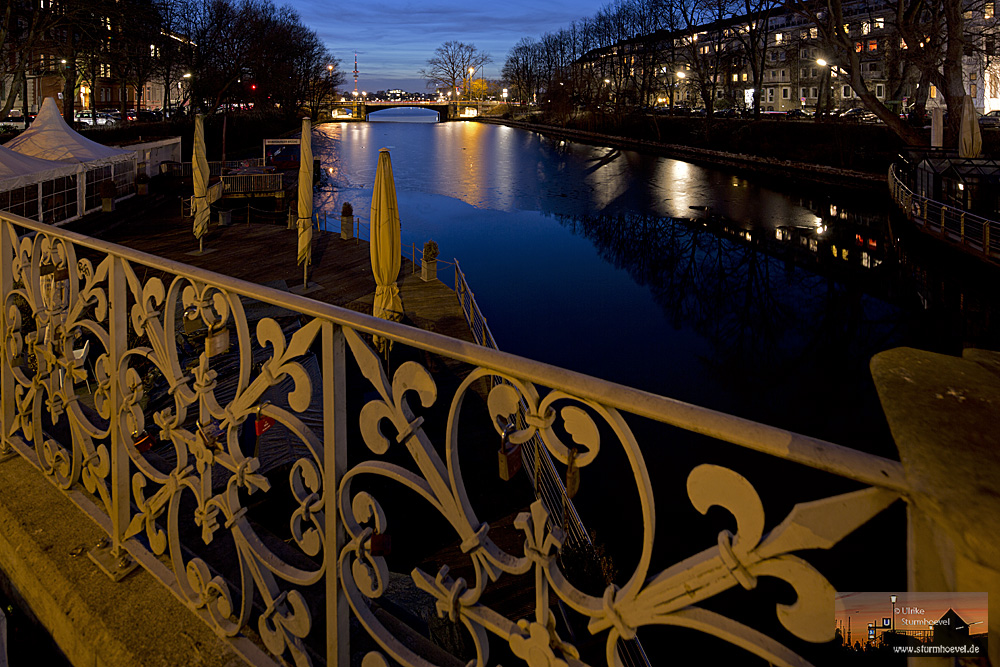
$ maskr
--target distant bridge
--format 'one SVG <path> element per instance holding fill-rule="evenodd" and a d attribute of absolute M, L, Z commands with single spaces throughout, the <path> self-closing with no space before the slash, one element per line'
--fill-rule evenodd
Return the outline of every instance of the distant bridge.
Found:
<path fill-rule="evenodd" d="M 332 109 L 348 109 L 352 118 L 360 120 L 367 120 L 369 115 L 374 112 L 394 108 L 413 108 L 428 109 L 438 113 L 439 121 L 443 121 L 477 116 L 482 114 L 485 109 L 497 106 L 500 102 L 475 100 L 471 101 L 426 102 L 418 101 L 346 101 L 332 104 Z"/>

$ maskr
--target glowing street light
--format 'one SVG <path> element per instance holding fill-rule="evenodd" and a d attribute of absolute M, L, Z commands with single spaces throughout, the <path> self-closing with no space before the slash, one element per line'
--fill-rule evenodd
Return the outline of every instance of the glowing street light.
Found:
<path fill-rule="evenodd" d="M 683 71 L 677 71 L 676 74 L 677 78 L 682 79 L 686 78 L 686 73 Z"/>
<path fill-rule="evenodd" d="M 824 67 L 828 64 L 826 60 L 821 58 L 820 58 L 816 60 L 816 62 L 819 66 Z"/>

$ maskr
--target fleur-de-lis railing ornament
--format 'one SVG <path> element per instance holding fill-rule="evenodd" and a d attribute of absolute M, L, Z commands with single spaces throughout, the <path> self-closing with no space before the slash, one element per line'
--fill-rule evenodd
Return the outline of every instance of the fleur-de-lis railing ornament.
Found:
<path fill-rule="evenodd" d="M 458 578 L 446 562 L 430 573 L 416 567 L 409 572 L 416 586 L 433 597 L 436 613 L 465 629 L 475 646 L 475 666 L 488 666 L 491 641 L 505 643 L 515 657 L 532 667 L 581 665 L 580 655 L 549 606 L 552 595 L 585 620 L 589 632 L 602 637 L 608 666 L 621 665 L 617 647 L 643 627 L 673 625 L 711 634 L 782 666 L 805 666 L 805 660 L 781 642 L 701 605 L 731 588 L 758 595 L 760 577 L 781 578 L 796 592 L 795 602 L 775 605 L 777 618 L 791 636 L 814 643 L 829 640 L 833 587 L 798 551 L 830 548 L 900 497 L 899 484 L 872 487 L 798 504 L 768 532 L 761 498 L 745 477 L 717 465 L 699 465 L 688 476 L 687 491 L 694 508 L 703 515 L 716 505 L 733 514 L 737 531 L 720 530 L 713 544 L 657 573 L 651 570 L 656 524 L 653 488 L 636 438 L 620 410 L 639 409 L 613 399 L 612 387 L 597 380 L 562 382 L 566 376 L 540 368 L 521 373 L 526 364 L 439 339 L 433 345 L 401 328 L 319 304 L 303 305 L 304 323 L 287 333 L 275 319 L 261 318 L 253 331 L 242 302 L 247 297 L 283 305 L 282 295 L 196 270 L 176 276 L 177 265 L 145 257 L 156 276 L 139 279 L 134 251 L 108 252 L 107 244 L 87 247 L 101 258 L 77 260 L 76 236 L 2 215 L 5 292 L 1 310 L 4 389 L 3 451 L 17 450 L 64 489 L 85 490 L 113 521 L 112 541 L 168 566 L 169 584 L 223 636 L 235 637 L 254 623 L 268 651 L 299 666 L 311 664 L 321 640 L 314 640 L 310 589 L 341 590 L 352 612 L 380 648 L 363 656 L 363 667 L 428 664 L 428 660 L 394 634 L 372 609 L 388 588 L 390 574 L 385 555 L 391 526 L 413 517 L 388 517 L 376 497 L 353 483 L 367 476 L 386 480 L 421 500 L 448 523 L 473 575 Z M 517 446 L 533 441 L 585 496 L 591 468 L 610 447 L 624 451 L 643 521 L 635 567 L 593 596 L 577 588 L 563 570 L 566 508 L 538 499 L 513 522 L 524 538 L 521 556 L 499 548 L 470 501 L 459 455 L 483 443 L 461 443 L 464 399 L 489 379 L 485 416 L 498 436 Z M 433 442 L 425 423 L 441 398 L 439 385 L 424 364 L 405 361 L 390 376 L 364 336 L 374 333 L 474 364 L 448 401 L 443 443 Z M 258 502 L 287 481 L 292 502 L 285 518 L 291 537 L 280 547 L 298 550 L 293 564 L 259 535 L 245 498 Z M 265 418 L 299 447 L 283 481 L 267 469 L 264 452 L 242 450 L 250 417 Z M 483 603 L 484 593 L 502 577 L 523 577 L 536 590 L 534 612 L 526 618 L 508 618 Z M 344 373 L 352 359 L 377 395 L 348 418 L 341 377 L 323 377 L 321 388 L 311 374 L 320 350 L 335 357 L 318 363 L 322 373 Z M 82 339 L 90 342 L 93 373 L 92 411 L 77 392 L 87 372 L 73 351 Z M 230 581 L 210 567 L 213 549 L 226 549 L 236 574 Z M 234 343 L 230 352 L 200 342 L 224 329 Z M 161 443 L 154 453 L 135 445 L 148 424 Z M 364 444 L 346 441 L 344 421 L 355 417 Z M 304 413 L 312 406 L 326 410 L 322 435 Z M 343 627 L 326 626 L 326 644 L 347 634 L 347 621 L 339 617 Z M 350 448 L 353 468 L 330 465 Z M 673 417 L 644 409 L 644 415 L 670 424 Z M 156 409 L 146 406 L 153 393 L 160 394 Z"/>

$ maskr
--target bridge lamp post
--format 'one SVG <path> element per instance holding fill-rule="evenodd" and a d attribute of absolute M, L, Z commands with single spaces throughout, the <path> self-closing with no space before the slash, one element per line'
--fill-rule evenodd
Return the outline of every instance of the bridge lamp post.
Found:
<path fill-rule="evenodd" d="M 328 98 L 330 101 L 329 110 L 329 114 L 332 119 L 333 113 L 332 114 L 334 100 L 333 97 L 333 89 L 331 84 L 332 76 L 333 65 L 329 63 L 327 67 L 328 75 L 328 86 L 329 88 L 327 92 Z"/>
<path fill-rule="evenodd" d="M 676 81 L 675 82 L 675 86 L 677 89 L 676 93 L 679 97 L 680 88 L 683 82 L 686 77 L 686 73 L 682 70 L 678 70 L 675 74 Z"/>
<path fill-rule="evenodd" d="M 469 100 L 472 101 L 472 84 L 473 76 L 475 68 L 470 66 L 468 71 L 469 75 L 467 82 L 467 88 L 469 96 Z"/>

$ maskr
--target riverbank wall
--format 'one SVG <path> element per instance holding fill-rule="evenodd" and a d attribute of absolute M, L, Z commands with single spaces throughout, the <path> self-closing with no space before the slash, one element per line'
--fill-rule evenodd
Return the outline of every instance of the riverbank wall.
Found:
<path fill-rule="evenodd" d="M 860 189 L 876 189 L 885 187 L 889 160 L 881 171 L 854 169 L 756 154 L 653 140 L 617 134 L 584 130 L 563 126 L 494 117 L 479 117 L 478 122 L 503 125 L 533 131 L 545 135 L 593 145 L 607 146 L 666 156 L 693 162 L 726 167 L 742 172 L 751 172 L 757 175 L 764 174 L 808 183 L 832 185 Z M 801 124 L 793 121 L 781 121 L 786 128 Z"/>

